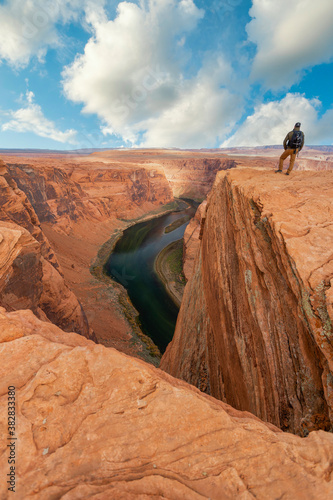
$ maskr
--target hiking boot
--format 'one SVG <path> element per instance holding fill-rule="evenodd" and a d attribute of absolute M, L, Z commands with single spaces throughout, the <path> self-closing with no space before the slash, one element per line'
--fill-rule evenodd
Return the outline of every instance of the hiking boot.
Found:
<path fill-rule="evenodd" d="M 274 172 L 276 173 L 282 173 L 282 170 L 279 169 Z"/>
<path fill-rule="evenodd" d="M 285 176 L 286 175 L 290 175 L 289 172 L 286 172 Z"/>

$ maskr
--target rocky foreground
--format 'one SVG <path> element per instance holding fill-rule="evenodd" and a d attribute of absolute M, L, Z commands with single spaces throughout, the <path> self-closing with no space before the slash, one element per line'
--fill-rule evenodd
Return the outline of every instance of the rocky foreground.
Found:
<path fill-rule="evenodd" d="M 37 319 L 31 311 L 8 312 L 0 308 L 0 333 L 1 449 L 0 468 L 2 475 L 9 473 L 7 438 L 7 388 L 16 387 L 16 450 L 15 489 L 17 498 L 45 500 L 94 498 L 99 500 L 165 498 L 176 500 L 214 499 L 218 500 L 283 498 L 287 500 L 304 499 L 325 500 L 333 496 L 332 467 L 333 435 L 322 431 L 312 433 L 305 439 L 283 432 L 248 413 L 242 413 L 145 363 L 94 343 L 74 333 L 66 333 L 55 326 Z M 2 477 L 0 495 L 2 500 L 13 497 Z"/>
<path fill-rule="evenodd" d="M 187 277 L 191 276 L 185 291 L 174 338 L 162 360 L 161 367 L 168 372 L 189 382 L 238 409 L 248 411 L 282 429 L 304 435 L 315 429 L 331 430 L 333 422 L 333 192 L 333 172 L 293 172 L 290 177 L 277 175 L 271 171 L 245 168 L 218 173 L 206 207 L 202 206 L 185 235 L 185 248 L 193 267 L 187 270 Z"/>

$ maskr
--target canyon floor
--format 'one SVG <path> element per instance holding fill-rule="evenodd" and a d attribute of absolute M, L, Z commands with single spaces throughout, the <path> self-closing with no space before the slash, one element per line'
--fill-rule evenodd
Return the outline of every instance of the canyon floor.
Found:
<path fill-rule="evenodd" d="M 87 156 L 20 153 L 4 155 L 0 168 L 0 247 L 1 471 L 8 470 L 7 417 L 8 386 L 14 386 L 17 394 L 17 425 L 15 430 L 19 445 L 16 474 L 18 498 L 55 499 L 95 498 L 100 499 L 162 498 L 179 499 L 327 499 L 333 496 L 333 435 L 327 431 L 332 420 L 333 369 L 332 326 L 332 226 L 333 152 L 309 147 L 302 153 L 290 178 L 274 175 L 280 151 L 270 148 L 261 150 L 200 151 L 150 150 L 98 152 Z M 102 272 L 102 266 L 125 227 L 173 209 L 175 196 L 203 201 L 188 227 L 184 240 L 186 286 L 175 337 L 162 362 L 163 371 L 154 367 L 159 361 L 149 340 L 143 338 L 123 286 L 111 282 Z M 1 498 L 10 498 L 6 483 L 1 480 Z M 304 438 L 291 434 L 305 428 Z M 229 352 L 229 366 L 223 356 Z M 237 410 L 225 403 L 232 401 Z"/>

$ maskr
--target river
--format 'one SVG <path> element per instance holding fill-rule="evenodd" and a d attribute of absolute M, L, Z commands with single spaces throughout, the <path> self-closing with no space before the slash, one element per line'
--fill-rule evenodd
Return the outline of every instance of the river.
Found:
<path fill-rule="evenodd" d="M 167 214 L 162 216 L 133 226 L 124 231 L 123 235 L 118 241 L 105 267 L 107 274 L 120 283 L 126 288 L 132 303 L 139 313 L 139 318 L 143 332 L 150 337 L 163 353 L 173 336 L 179 310 L 167 293 L 163 284 L 158 277 L 154 270 L 154 261 L 159 252 L 172 242 L 183 238 L 187 222 L 171 232 L 165 234 L 165 228 L 175 221 L 187 215 L 194 216 L 196 209 L 194 204 L 185 209 Z"/>

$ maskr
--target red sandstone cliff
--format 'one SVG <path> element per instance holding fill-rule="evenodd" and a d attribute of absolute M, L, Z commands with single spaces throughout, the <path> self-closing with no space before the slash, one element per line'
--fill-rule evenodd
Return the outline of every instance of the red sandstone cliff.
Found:
<path fill-rule="evenodd" d="M 145 168 L 155 169 L 159 169 L 163 171 L 175 197 L 179 197 L 203 200 L 210 191 L 218 171 L 236 168 L 239 159 L 230 158 L 222 153 L 218 154 L 214 151 L 203 152 L 199 151 L 163 150 L 155 150 L 107 151 L 93 154 L 90 158 L 91 162 L 101 160 L 113 164 L 135 164 Z"/>
<path fill-rule="evenodd" d="M 6 312 L 0 308 L 0 349 L 1 353 L 0 376 L 0 450 L 0 468 L 2 475 L 0 482 L 0 498 L 5 499 L 13 497 L 3 476 L 8 473 L 7 398 L 9 385 L 16 387 L 16 497 L 22 499 L 48 500 L 53 497 L 71 500 L 82 498 L 110 499 L 165 498 L 192 500 L 207 498 L 214 500 L 256 499 L 317 500 L 332 498 L 333 492 L 332 469 L 333 435 L 322 431 L 312 433 L 305 439 L 283 432 L 247 413 L 242 413 L 145 363 L 94 343 L 76 334 L 65 333 L 55 326 L 38 320 L 30 311 Z"/>
<path fill-rule="evenodd" d="M 0 293 L 11 313 L 0 308 L 0 413 L 1 439 L 0 470 L 7 469 L 7 390 L 10 385 L 16 386 L 19 454 L 17 465 L 17 493 L 20 498 L 99 498 L 146 498 L 199 499 L 274 498 L 323 500 L 332 496 L 333 436 L 320 430 L 303 439 L 287 434 L 247 413 L 240 412 L 148 365 L 71 333 L 65 333 L 49 322 L 55 303 L 65 299 L 64 318 L 68 305 L 57 263 L 32 206 L 4 168 L 1 173 L 0 236 Z M 332 288 L 331 177 L 326 174 L 297 174 L 277 179 L 273 173 L 241 170 L 219 175 L 206 207 L 202 204 L 184 239 L 189 281 L 180 314 L 176 337 L 163 361 L 184 376 L 204 390 L 254 412 L 288 430 L 306 434 L 312 429 L 328 429 L 332 401 L 331 348 Z M 82 277 L 99 241 L 104 242 L 110 229 L 120 229 L 124 223 L 112 216 L 113 191 L 125 190 L 114 207 L 134 196 L 128 207 L 136 216 L 162 202 L 152 200 L 149 172 L 129 171 L 116 187 L 101 176 L 100 164 L 83 171 L 61 168 L 52 181 L 52 170 L 26 172 L 16 165 L 17 175 L 41 213 L 52 217 L 44 224 L 62 258 L 67 274 L 77 281 L 78 289 L 82 288 Z M 92 295 L 93 281 L 86 299 L 104 305 L 100 289 Z M 1 482 L 0 498 L 9 498 L 6 484 Z M 46 303 L 52 304 L 52 311 L 47 311 Z M 163 192 L 163 182 L 155 187 Z"/>
<path fill-rule="evenodd" d="M 9 164 L 10 173 L 20 188 L 27 196 L 42 223 L 49 223 L 58 230 L 69 234 L 76 224 L 83 221 L 101 222 L 111 218 L 121 218 L 128 219 L 135 218 L 157 207 L 173 200 L 173 195 L 162 169 L 132 165 L 95 162 L 74 158 L 70 161 L 63 158 L 54 159 L 38 158 L 28 158 L 24 160 L 16 158 L 11 158 Z"/>
<path fill-rule="evenodd" d="M 35 312 L 41 319 L 55 323 L 66 331 L 75 331 L 90 338 L 95 338 L 93 333 L 90 329 L 85 315 L 79 302 L 64 280 L 59 264 L 51 247 L 41 228 L 37 215 L 24 193 L 17 186 L 15 182 L 11 177 L 5 164 L 1 161 L 0 168 L 0 304 L 10 310 L 26 308 Z"/>
<path fill-rule="evenodd" d="M 203 235 L 192 276 L 186 287 L 174 338 L 162 360 L 161 367 L 173 375 L 184 379 L 236 408 L 249 411 L 283 429 L 306 435 L 311 429 L 331 429 L 333 418 L 333 336 L 332 329 L 333 307 L 333 233 L 332 229 L 333 201 L 333 178 L 330 172 L 296 172 L 290 177 L 277 177 L 274 173 L 251 169 L 237 169 L 226 173 L 219 173 L 209 198 Z"/>
<path fill-rule="evenodd" d="M 184 274 L 187 281 L 191 278 L 197 253 L 199 248 L 203 230 L 206 214 L 207 201 L 203 201 L 199 206 L 194 217 L 191 220 L 185 230 L 183 246 L 184 250 L 183 257 L 184 262 L 183 265 Z"/>
<path fill-rule="evenodd" d="M 40 243 L 43 256 L 61 273 L 59 264 L 50 245 L 41 228 L 39 219 L 36 213 L 26 195 L 17 185 L 10 173 L 7 165 L 0 159 L 0 220 L 13 222 L 28 230 L 35 239 Z"/>
<path fill-rule="evenodd" d="M 164 169 L 168 180 L 175 196 L 193 199 L 204 199 L 210 191 L 215 179 L 217 172 L 233 168 L 237 165 L 234 159 L 220 158 L 194 158 L 185 159 L 178 159 L 176 158 L 169 160 L 160 159 L 160 163 Z"/>

